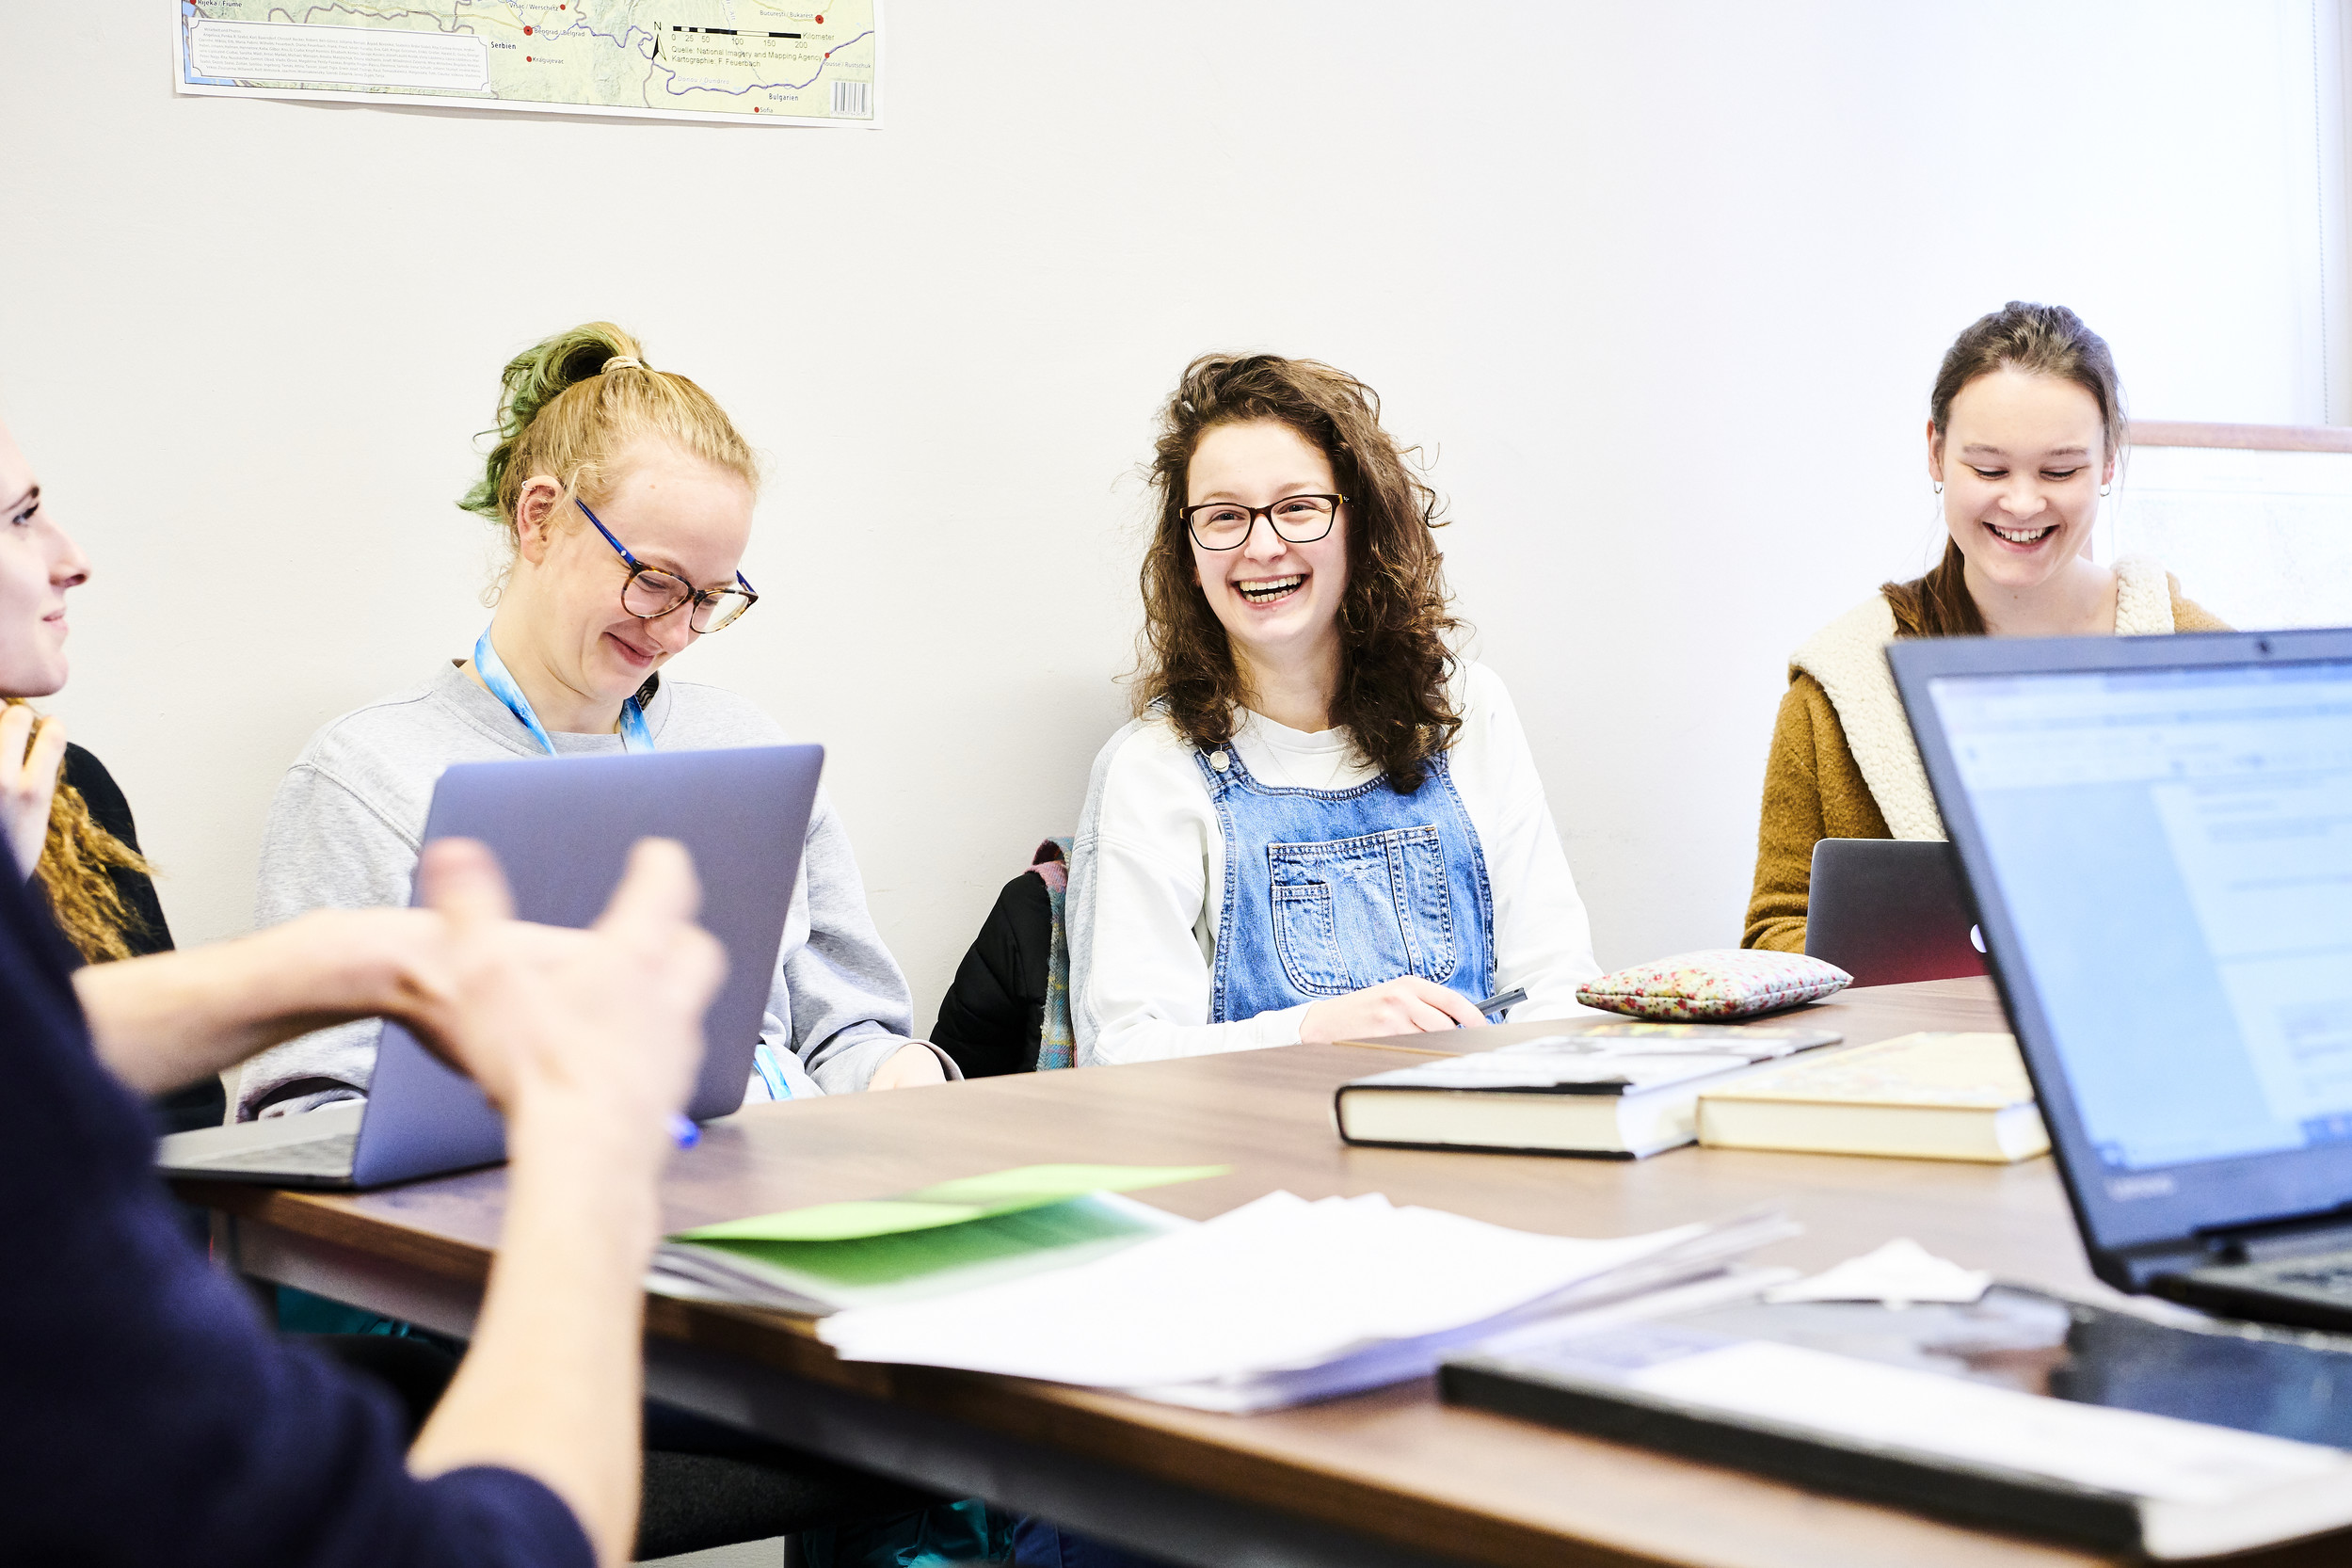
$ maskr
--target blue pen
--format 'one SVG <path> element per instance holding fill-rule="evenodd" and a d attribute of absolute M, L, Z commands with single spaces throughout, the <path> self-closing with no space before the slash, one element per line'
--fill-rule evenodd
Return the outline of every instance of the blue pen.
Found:
<path fill-rule="evenodd" d="M 681 1113 L 673 1113 L 670 1118 L 670 1128 L 677 1147 L 682 1150 L 692 1148 L 699 1142 L 700 1129 L 693 1120 Z"/>

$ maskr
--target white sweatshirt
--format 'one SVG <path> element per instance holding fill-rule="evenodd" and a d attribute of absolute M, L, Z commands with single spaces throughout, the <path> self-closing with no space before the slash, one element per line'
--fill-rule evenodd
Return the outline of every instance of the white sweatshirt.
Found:
<path fill-rule="evenodd" d="M 432 794 L 443 768 L 456 762 L 539 757 L 540 747 L 504 705 L 452 662 L 442 662 L 424 683 L 344 714 L 318 731 L 288 770 L 273 801 L 260 862 L 256 925 L 269 927 L 310 909 L 405 905 L 408 901 Z M 792 1096 L 863 1090 L 877 1068 L 909 1042 L 912 1009 L 907 985 L 872 920 L 848 836 L 821 789 L 811 819 L 760 1032 Z M 234 1120 L 300 1112 L 335 1100 L 362 1097 L 373 1076 L 381 1020 L 343 1024 L 280 1044 L 246 1062 L 232 1096 Z M 662 749 L 688 750 L 782 744 L 779 728 L 753 703 L 718 688 L 665 678 L 645 711 L 647 722 Z M 558 732 L 552 739 L 563 755 L 618 755 L 621 737 Z M 774 1097 L 756 1071 L 746 1094 L 752 1102 Z M 933 1048 L 951 1080 L 961 1075 L 952 1061 Z"/>
<path fill-rule="evenodd" d="M 1110 1064 L 1296 1044 L 1307 1003 L 1223 1024 L 1210 1022 L 1211 975 L 1224 875 L 1222 830 L 1192 746 L 1163 716 L 1154 715 L 1127 725 L 1097 754 L 1076 841 L 1068 900 L 1072 1010 L 1079 1065 Z M 1559 840 L 1524 731 L 1501 680 L 1482 665 L 1470 664 L 1459 678 L 1463 726 L 1448 757 L 1452 778 L 1480 843 L 1493 894 L 1496 989 L 1525 986 L 1528 999 L 1508 1014 L 1518 1021 L 1583 1014 L 1573 994 L 1577 984 L 1597 975 L 1587 916 Z M 1274 787 L 1346 790 L 1376 776 L 1342 729 L 1304 734 L 1245 710 L 1231 744 L 1256 779 Z"/>

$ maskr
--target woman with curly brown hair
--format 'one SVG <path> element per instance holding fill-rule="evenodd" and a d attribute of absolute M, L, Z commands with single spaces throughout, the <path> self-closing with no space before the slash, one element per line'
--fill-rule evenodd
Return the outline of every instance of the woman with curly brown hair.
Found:
<path fill-rule="evenodd" d="M 1519 1018 L 1576 1012 L 1575 985 L 1595 974 L 1587 917 L 1557 837 L 1530 751 L 1503 683 L 1484 667 L 1457 661 L 1437 543 L 1437 501 L 1379 423 L 1376 393 L 1331 366 L 1264 354 L 1197 359 L 1166 406 L 1152 473 L 1160 511 L 1141 573 L 1145 616 L 1133 721 L 1097 755 L 1076 844 L 1069 890 L 1073 1027 L 1080 1064 L 1105 1064 L 1482 1024 L 1477 1001 L 1520 987 Z"/>

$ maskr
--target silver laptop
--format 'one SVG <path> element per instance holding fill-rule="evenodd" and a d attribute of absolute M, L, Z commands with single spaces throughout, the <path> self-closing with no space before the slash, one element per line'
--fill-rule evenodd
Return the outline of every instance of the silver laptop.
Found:
<path fill-rule="evenodd" d="M 1982 974 L 1988 969 L 1973 910 L 1952 846 L 1941 840 L 1825 839 L 1816 842 L 1811 864 L 1805 952 L 1848 971 L 1857 985 L 1871 986 Z"/>
<path fill-rule="evenodd" d="M 702 886 L 701 923 L 726 946 L 729 971 L 706 1017 L 706 1051 L 688 1113 L 698 1121 L 728 1114 L 742 1104 L 772 984 L 823 762 L 823 747 L 808 745 L 459 764 L 438 781 L 424 838 L 470 837 L 486 842 L 504 868 L 520 919 L 583 928 L 601 913 L 635 841 L 649 835 L 676 839 L 690 851 Z M 503 1120 L 472 1081 L 430 1055 L 404 1028 L 385 1022 L 368 1099 L 298 1115 L 170 1135 L 159 1143 L 158 1166 L 168 1176 L 330 1189 L 367 1188 L 496 1162 L 504 1158 Z"/>

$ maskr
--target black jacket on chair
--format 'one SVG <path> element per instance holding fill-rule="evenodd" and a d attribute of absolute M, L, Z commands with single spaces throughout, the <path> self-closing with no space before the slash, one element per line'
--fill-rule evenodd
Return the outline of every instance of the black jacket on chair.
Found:
<path fill-rule="evenodd" d="M 1004 886 L 945 997 L 930 1039 L 955 1060 L 968 1079 L 1035 1070 L 1043 1028 L 1051 937 L 1051 901 L 1045 881 L 1032 872 L 1025 872 Z"/>

